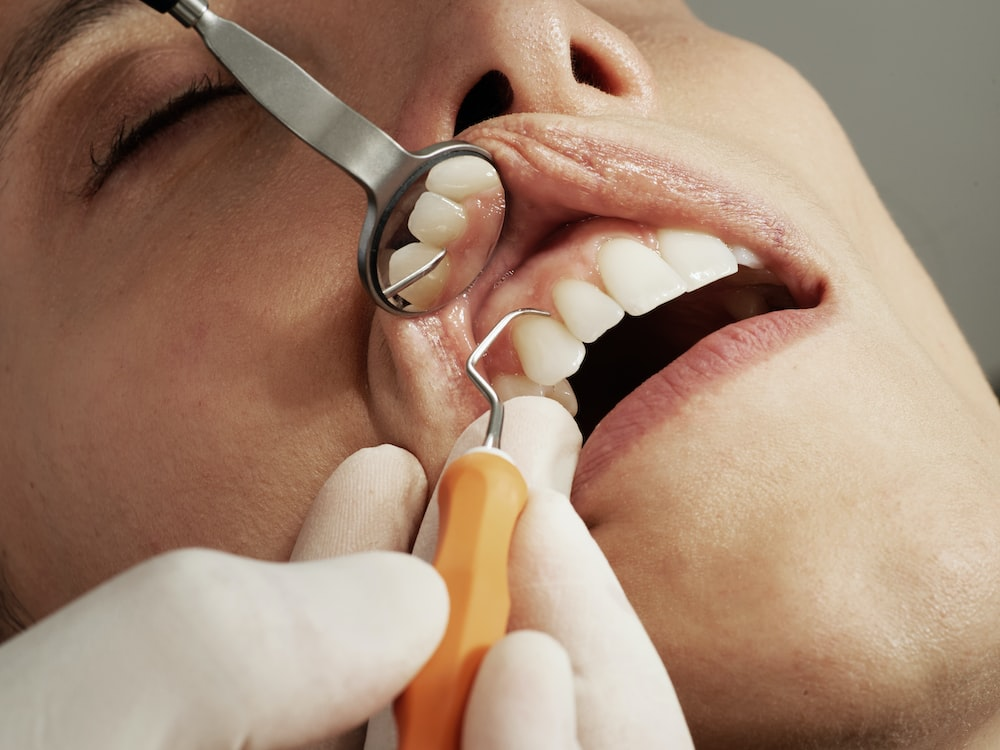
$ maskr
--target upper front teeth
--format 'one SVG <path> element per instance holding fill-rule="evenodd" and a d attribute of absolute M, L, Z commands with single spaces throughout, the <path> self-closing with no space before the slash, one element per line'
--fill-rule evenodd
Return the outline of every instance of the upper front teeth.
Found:
<path fill-rule="evenodd" d="M 552 386 L 576 372 L 583 360 L 585 351 L 583 343 L 577 338 L 560 322 L 550 317 L 532 316 L 523 316 L 514 322 L 512 329 L 512 338 L 526 376 L 535 382 L 545 386 Z"/>
<path fill-rule="evenodd" d="M 679 274 L 683 277 L 687 291 L 692 291 L 726 276 L 737 273 L 737 261 L 729 247 L 720 240 L 710 235 L 691 231 L 661 230 L 657 235 L 663 259 Z"/>
<path fill-rule="evenodd" d="M 554 286 L 552 292 L 554 305 L 568 330 L 584 343 L 592 343 L 608 330 L 621 321 L 624 316 L 624 310 L 615 300 L 590 283 L 576 279 L 563 279 Z"/>
<path fill-rule="evenodd" d="M 757 270 L 764 270 L 764 264 L 752 251 L 745 247 L 737 245 L 730 248 L 733 255 L 736 260 L 738 265 Z"/>
<path fill-rule="evenodd" d="M 688 291 L 694 290 L 736 272 L 739 264 L 761 269 L 762 264 L 752 252 L 742 247 L 732 250 L 718 238 L 698 232 L 665 229 L 657 232 L 658 251 L 630 238 L 609 238 L 597 251 L 598 272 L 605 291 L 592 284 L 578 279 L 562 279 L 552 289 L 553 302 L 560 319 L 525 316 L 514 323 L 513 342 L 525 375 L 534 383 L 551 386 L 574 374 L 580 368 L 585 351 L 583 342 L 591 343 L 621 320 L 625 312 L 635 316 L 642 315 Z M 507 397 L 526 392 L 516 379 L 506 384 Z"/>
<path fill-rule="evenodd" d="M 607 292 L 631 315 L 641 315 L 686 292 L 685 281 L 678 274 L 659 254 L 635 240 L 622 238 L 609 240 L 598 250 L 598 268 Z"/>

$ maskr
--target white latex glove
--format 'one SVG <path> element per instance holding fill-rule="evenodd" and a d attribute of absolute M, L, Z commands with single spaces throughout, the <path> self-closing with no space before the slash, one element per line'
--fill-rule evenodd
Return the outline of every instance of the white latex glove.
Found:
<path fill-rule="evenodd" d="M 0 747 L 21 750 L 153 750 L 250 748 L 272 750 L 297 747 L 350 730 L 388 702 L 405 686 L 437 646 L 447 620 L 447 595 L 441 580 L 429 566 L 405 554 L 371 553 L 293 565 L 256 562 L 216 552 L 187 550 L 153 559 L 117 577 L 0 647 Z"/>
<path fill-rule="evenodd" d="M 386 446 L 359 452 L 343 463 L 323 488 L 302 530 L 293 558 L 317 562 L 288 565 L 261 563 L 212 552 L 187 550 L 156 558 L 116 578 L 0 648 L 0 748 L 249 748 L 278 750 L 322 741 L 323 748 L 360 748 L 365 731 L 350 731 L 399 693 L 433 651 L 444 630 L 447 606 L 441 578 L 413 557 L 378 552 L 327 559 L 371 549 L 408 550 L 416 536 L 426 502 L 426 481 L 418 462 L 403 450 Z M 513 624 L 551 633 L 525 631 L 506 636 L 486 656 L 473 690 L 465 722 L 465 748 L 691 747 L 668 678 L 604 559 L 566 500 L 580 443 L 576 427 L 563 410 L 548 400 L 528 398 L 510 402 L 503 444 L 523 471 L 533 491 L 514 538 L 512 557 Z M 394 748 L 391 720 L 372 722 L 367 748 Z M 415 546 L 429 556 L 436 537 L 436 507 L 433 503 Z M 480 420 L 456 443 L 455 456 L 481 442 L 486 420 Z"/>
<path fill-rule="evenodd" d="M 510 567 L 512 607 L 510 633 L 487 653 L 474 685 L 463 726 L 464 750 L 525 750 L 655 748 L 686 750 L 694 747 L 666 670 L 608 563 L 568 500 L 581 441 L 579 430 L 566 410 L 546 398 L 524 397 L 508 401 L 501 446 L 515 461 L 529 485 L 529 500 L 513 535 Z M 370 722 L 365 750 L 391 750 L 396 747 L 394 724 L 388 709 Z M 436 493 L 417 536 L 414 553 L 430 560 L 436 543 L 438 520 Z M 448 463 L 484 440 L 486 415 L 468 428 L 456 443 Z"/>
<path fill-rule="evenodd" d="M 254 748 L 258 750 L 298 747 L 322 740 L 322 748 L 359 748 L 363 741 L 365 720 L 394 699 L 433 652 L 446 626 L 448 606 L 443 580 L 427 564 L 409 555 L 380 552 L 342 556 L 366 550 L 409 550 L 427 504 L 427 483 L 417 459 L 399 448 L 384 446 L 360 451 L 342 464 L 323 488 L 300 535 L 293 557 L 295 565 L 270 564 L 202 550 L 183 550 L 152 559 L 115 578 L 0 647 L 0 748 L 125 750 Z"/>

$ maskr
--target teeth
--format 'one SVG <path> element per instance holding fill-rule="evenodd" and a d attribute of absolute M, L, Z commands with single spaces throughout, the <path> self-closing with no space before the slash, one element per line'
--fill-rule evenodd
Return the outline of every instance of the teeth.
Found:
<path fill-rule="evenodd" d="M 450 269 L 450 262 L 447 254 L 442 261 L 427 275 L 399 292 L 410 304 L 419 309 L 427 309 L 435 306 L 447 282 Z M 441 249 L 421 243 L 412 243 L 399 249 L 390 256 L 388 270 L 390 287 L 427 264 L 439 253 Z"/>
<path fill-rule="evenodd" d="M 673 230 L 660 230 L 657 234 L 661 255 L 680 276 L 684 278 L 687 291 L 693 291 L 726 276 L 733 274 L 738 270 L 736 260 L 727 245 L 713 236 L 696 232 Z"/>
<path fill-rule="evenodd" d="M 543 386 L 522 375 L 499 375 L 492 384 L 501 400 L 506 401 L 518 396 L 540 396 L 550 398 L 561 404 L 572 416 L 576 416 L 578 409 L 578 403 L 574 392 L 567 379 L 561 380 L 553 386 Z"/>
<path fill-rule="evenodd" d="M 466 216 L 462 206 L 435 192 L 425 192 L 417 199 L 408 221 L 409 231 L 421 242 L 441 249 L 463 234 L 466 228 Z"/>
<path fill-rule="evenodd" d="M 757 256 L 757 255 L 747 248 L 742 246 L 731 246 L 730 249 L 738 265 L 757 270 L 763 270 L 765 267 L 763 263 Z"/>
<path fill-rule="evenodd" d="M 429 170 L 425 185 L 427 190 L 457 202 L 476 194 L 500 187 L 501 183 L 496 168 L 485 159 L 470 155 L 465 155 L 447 159 L 439 163 Z"/>
<path fill-rule="evenodd" d="M 737 321 L 742 320 L 769 312 L 770 307 L 765 298 L 760 292 L 752 288 L 745 288 L 731 291 L 727 293 L 723 301 L 723 305 L 727 312 Z"/>
<path fill-rule="evenodd" d="M 577 409 L 576 397 L 567 379 L 577 372 L 585 355 L 584 343 L 592 343 L 621 321 L 625 314 L 640 316 L 677 297 L 737 272 L 739 266 L 766 271 L 760 259 L 745 246 L 728 246 L 716 237 L 699 232 L 663 229 L 656 232 L 659 252 L 631 238 L 608 239 L 597 251 L 597 267 L 605 291 L 586 281 L 570 278 L 560 280 L 551 289 L 553 307 L 562 321 L 551 317 L 522 317 L 514 323 L 511 337 L 525 375 L 501 375 L 494 381 L 497 390 L 505 400 L 520 395 L 546 396 L 560 402 L 575 416 Z M 725 308 L 734 319 L 741 320 L 768 312 L 772 308 L 760 288 L 762 274 L 754 273 L 755 285 L 726 291 L 722 299 Z"/>
<path fill-rule="evenodd" d="M 525 316 L 515 321 L 512 327 L 512 339 L 525 375 L 532 380 L 546 386 L 552 386 L 575 373 L 579 368 L 584 358 L 585 348 L 582 342 L 577 338 L 560 322 L 550 317 Z"/>
<path fill-rule="evenodd" d="M 582 280 L 564 279 L 557 283 L 552 291 L 554 304 L 559 315 L 570 332 L 577 338 L 586 343 L 590 343 L 596 340 L 604 333 L 623 319 L 624 311 L 618 303 L 593 285 Z"/>
<path fill-rule="evenodd" d="M 656 252 L 632 239 L 619 238 L 607 241 L 598 251 L 598 266 L 606 291 L 631 315 L 641 315 L 678 296 L 686 290 L 685 282 Z"/>

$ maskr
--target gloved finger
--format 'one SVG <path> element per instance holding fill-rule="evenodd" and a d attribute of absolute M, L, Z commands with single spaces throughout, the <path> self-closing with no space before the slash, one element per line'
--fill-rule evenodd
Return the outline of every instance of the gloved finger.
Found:
<path fill-rule="evenodd" d="M 363 449 L 349 456 L 333 473 L 320 490 L 302 526 L 291 557 L 293 561 L 319 559 L 368 550 L 386 550 L 409 551 L 412 547 L 421 520 L 427 505 L 427 481 L 419 461 L 405 450 L 390 445 Z M 368 729 L 363 726 L 334 740 L 330 750 L 352 750 L 363 747 Z"/>
<path fill-rule="evenodd" d="M 337 468 L 321 489 L 306 518 L 291 556 L 291 560 L 311 560 L 369 550 L 410 551 L 427 504 L 427 482 L 422 468 L 416 458 L 403 449 L 388 444 L 372 448 L 366 448 L 351 455 Z"/>
<path fill-rule="evenodd" d="M 511 633 L 492 647 L 483 660 L 470 695 L 463 726 L 463 747 L 472 750 L 573 750 L 579 747 L 576 738 L 576 718 L 572 669 L 568 655 L 561 645 L 548 635 L 535 631 L 524 631 Z"/>
<path fill-rule="evenodd" d="M 582 440 L 578 427 L 565 409 L 550 399 L 539 397 L 519 397 L 505 403 L 505 418 L 500 447 L 511 456 L 531 487 L 548 487 L 569 493 Z M 439 511 L 436 488 L 421 524 L 412 553 L 428 561 L 433 559 L 439 529 Z M 395 723 L 390 708 L 375 715 L 369 723 L 365 750 L 390 750 L 398 745 Z M 445 466 L 484 441 L 489 414 L 484 414 L 470 425 L 456 441 Z"/>
<path fill-rule="evenodd" d="M 612 750 L 625 747 L 693 748 L 692 742 L 672 685 L 654 646 L 627 599 L 608 562 L 565 496 L 550 490 L 533 491 L 514 534 L 510 565 L 512 608 L 510 628 L 533 628 L 552 635 L 568 651 L 574 670 L 579 740 L 586 750 Z"/>
<path fill-rule="evenodd" d="M 579 429 L 573 419 L 563 407 L 551 399 L 533 396 L 523 396 L 505 402 L 505 416 L 500 447 L 514 460 L 530 488 L 551 488 L 566 495 L 570 491 L 582 440 Z M 439 519 L 435 492 L 414 544 L 413 552 L 425 560 L 432 560 L 437 538 Z M 471 449 L 483 444 L 489 415 L 484 414 L 471 424 L 457 440 L 448 459 L 448 464 Z"/>
<path fill-rule="evenodd" d="M 215 552 L 188 550 L 156 558 L 114 579 L 0 647 L 0 715 L 0 746 L 24 749 L 97 748 L 112 750 L 243 747 L 264 750 L 303 746 L 354 728 L 402 689 L 431 654 L 444 632 L 448 604 L 443 582 L 430 567 L 410 556 L 379 552 L 293 565 L 252 561 Z"/>

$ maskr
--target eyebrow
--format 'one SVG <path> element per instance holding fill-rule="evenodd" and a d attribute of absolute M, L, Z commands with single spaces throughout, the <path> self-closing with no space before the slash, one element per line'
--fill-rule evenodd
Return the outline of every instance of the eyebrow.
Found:
<path fill-rule="evenodd" d="M 24 101 L 36 86 L 39 78 L 53 57 L 93 24 L 106 20 L 116 15 L 127 5 L 132 5 L 136 0 L 70 0 L 59 4 L 27 25 L 16 36 L 9 55 L 0 70 L 0 157 L 2 157 Z"/>

